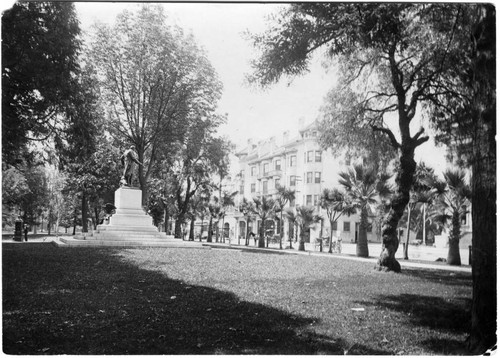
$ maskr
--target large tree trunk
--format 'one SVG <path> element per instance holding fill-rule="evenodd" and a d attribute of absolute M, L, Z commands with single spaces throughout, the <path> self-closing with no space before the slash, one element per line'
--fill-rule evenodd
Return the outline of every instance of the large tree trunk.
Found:
<path fill-rule="evenodd" d="M 85 191 L 83 191 L 82 194 L 82 232 L 86 233 L 87 231 L 88 233 L 88 206 L 87 199 Z"/>
<path fill-rule="evenodd" d="M 404 248 L 404 260 L 408 260 L 409 259 L 408 254 L 408 250 L 410 235 L 411 221 L 411 217 L 412 209 L 411 204 L 408 204 L 407 207 L 408 212 L 408 216 L 407 220 L 408 220 L 407 224 L 406 241 Z"/>
<path fill-rule="evenodd" d="M 459 212 L 455 211 L 452 217 L 452 226 L 448 241 L 449 247 L 447 259 L 447 263 L 450 265 L 461 265 L 460 251 L 459 247 L 460 235 L 460 221 Z"/>
<path fill-rule="evenodd" d="M 211 215 L 210 217 L 208 229 L 207 238 L 207 242 L 212 242 L 212 236 L 213 222 L 213 218 Z"/>
<path fill-rule="evenodd" d="M 265 232 L 265 224 L 264 226 L 265 219 L 263 219 L 261 225 L 259 233 L 258 247 L 261 248 L 265 248 L 265 240 L 264 236 Z"/>
<path fill-rule="evenodd" d="M 367 209 L 362 207 L 360 215 L 360 225 L 359 230 L 358 241 L 356 247 L 356 256 L 361 257 L 365 257 L 365 258 L 369 256 L 368 242 L 367 237 L 367 220 L 368 222 L 367 213 Z"/>
<path fill-rule="evenodd" d="M 478 119 L 476 138 L 474 142 L 474 159 L 472 169 L 472 271 L 473 286 L 471 332 L 467 342 L 472 354 L 482 354 L 496 344 L 497 290 L 497 272 L 496 257 L 497 247 L 496 242 L 497 238 L 496 215 L 497 211 L 496 202 L 496 147 L 495 138 L 496 130 L 495 125 L 496 117 L 494 104 L 492 104 L 489 113 Z"/>
<path fill-rule="evenodd" d="M 283 249 L 282 243 L 284 234 L 284 228 L 283 217 L 283 213 L 281 209 L 280 214 L 280 235 L 279 248 L 280 250 Z"/>
<path fill-rule="evenodd" d="M 496 85 L 496 32 L 495 28 L 496 18 L 494 5 L 486 4 L 478 8 L 483 18 L 477 24 L 477 28 L 473 35 L 474 41 L 477 51 L 474 63 L 475 76 L 474 80 L 478 90 L 483 91 L 484 97 L 481 102 L 478 98 L 477 107 L 479 115 L 475 118 L 476 128 L 475 135 L 473 139 L 472 195 L 472 264 L 473 292 L 471 312 L 471 332 L 467 342 L 472 354 L 482 354 L 497 344 L 496 328 L 497 304 L 497 275 L 496 254 L 497 250 L 496 203 L 497 194 L 496 189 L 496 99 L 495 95 Z"/>
<path fill-rule="evenodd" d="M 195 220 L 193 217 L 190 222 L 190 228 L 189 237 L 189 241 L 194 241 L 194 232 L 195 224 Z"/>
<path fill-rule="evenodd" d="M 473 287 L 471 316 L 471 330 L 467 345 L 473 354 L 482 354 L 496 344 L 497 314 L 497 275 L 496 254 L 497 250 L 496 239 L 497 232 L 496 221 L 496 162 L 494 146 L 495 130 L 489 132 L 490 138 L 491 152 L 483 153 L 482 160 L 475 160 L 473 165 L 472 184 L 473 193 L 472 200 L 472 275 Z M 478 152 L 487 150 L 488 143 L 485 139 L 483 143 L 476 143 Z"/>
<path fill-rule="evenodd" d="M 334 222 L 330 221 L 330 233 L 329 248 L 328 253 L 333 253 L 333 223 Z"/>
<path fill-rule="evenodd" d="M 397 188 L 394 199 L 392 200 L 389 211 L 382 224 L 382 250 L 376 266 L 377 270 L 400 272 L 401 267 L 395 256 L 399 242 L 397 232 L 398 223 L 403 214 L 410 198 L 410 192 L 416 167 L 416 163 L 414 159 L 414 145 L 404 145 L 401 150 L 400 163 L 400 167 L 395 180 Z"/>
<path fill-rule="evenodd" d="M 174 237 L 178 239 L 183 239 L 182 226 L 183 221 L 184 223 L 184 217 L 180 212 L 175 221 Z"/>
<path fill-rule="evenodd" d="M 301 251 L 305 251 L 305 239 L 306 231 L 302 228 L 301 227 L 300 237 L 299 246 L 298 250 Z"/>

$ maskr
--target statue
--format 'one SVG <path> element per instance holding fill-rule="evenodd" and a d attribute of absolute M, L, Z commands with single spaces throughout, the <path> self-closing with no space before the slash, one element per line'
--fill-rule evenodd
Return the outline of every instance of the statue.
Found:
<path fill-rule="evenodd" d="M 121 157 L 121 162 L 124 167 L 123 175 L 120 181 L 120 186 L 132 186 L 132 181 L 135 170 L 135 164 L 142 165 L 137 158 L 137 154 L 135 151 L 135 146 L 131 144 L 130 148 L 125 151 Z"/>

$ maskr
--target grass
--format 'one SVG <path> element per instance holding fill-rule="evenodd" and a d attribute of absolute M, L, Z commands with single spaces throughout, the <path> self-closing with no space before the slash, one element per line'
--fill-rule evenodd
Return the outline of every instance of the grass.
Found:
<path fill-rule="evenodd" d="M 402 274 L 382 273 L 374 270 L 371 263 L 316 256 L 294 255 L 278 255 L 231 250 L 73 248 L 59 248 L 49 244 L 3 244 L 3 351 L 8 354 L 271 354 L 446 355 L 467 354 L 463 347 L 470 320 L 471 274 L 405 268 Z"/>

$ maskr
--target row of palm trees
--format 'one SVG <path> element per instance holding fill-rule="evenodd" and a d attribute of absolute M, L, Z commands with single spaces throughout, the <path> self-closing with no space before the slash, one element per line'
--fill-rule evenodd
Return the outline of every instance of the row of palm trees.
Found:
<path fill-rule="evenodd" d="M 330 224 L 329 253 L 332 252 L 334 225 L 340 217 L 359 213 L 360 221 L 356 251 L 357 257 L 369 257 L 367 233 L 370 224 L 369 217 L 377 215 L 382 216 L 387 213 L 393 190 L 390 180 L 392 176 L 384 172 L 379 172 L 372 166 L 357 164 L 339 174 L 340 188 L 324 189 L 320 199 L 320 205 L 326 217 L 321 216 L 314 206 L 286 207 L 295 201 L 295 191 L 279 185 L 275 197 L 265 196 L 249 200 L 244 198 L 239 208 L 246 221 L 246 225 L 256 217 L 261 220 L 258 236 L 258 247 L 268 247 L 265 221 L 278 219 L 280 227 L 279 248 L 283 249 L 284 229 L 284 217 L 291 224 L 289 233 L 290 249 L 295 232 L 299 237 L 299 250 L 305 250 L 307 232 L 321 221 L 326 218 Z M 427 216 L 422 221 L 432 223 L 440 230 L 450 221 L 448 264 L 461 265 L 459 249 L 461 218 L 467 211 L 471 190 L 464 171 L 458 169 L 445 171 L 444 180 L 440 180 L 429 167 L 420 162 L 417 169 L 411 193 L 411 198 L 407 208 L 407 233 L 404 258 L 408 259 L 408 245 L 411 219 L 418 206 L 424 204 L 427 208 Z M 224 220 L 225 208 L 234 205 L 234 197 L 236 193 L 222 196 L 222 203 L 210 206 L 210 220 L 214 217 Z"/>

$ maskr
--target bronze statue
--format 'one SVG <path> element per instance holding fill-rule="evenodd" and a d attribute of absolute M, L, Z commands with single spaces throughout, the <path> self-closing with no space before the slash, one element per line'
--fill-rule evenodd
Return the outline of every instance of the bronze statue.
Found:
<path fill-rule="evenodd" d="M 135 169 L 135 164 L 143 165 L 137 158 L 137 154 L 135 151 L 135 146 L 131 145 L 129 149 L 124 152 L 121 157 L 121 162 L 124 167 L 123 175 L 120 181 L 120 186 L 132 186 L 132 182 Z"/>

